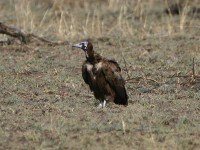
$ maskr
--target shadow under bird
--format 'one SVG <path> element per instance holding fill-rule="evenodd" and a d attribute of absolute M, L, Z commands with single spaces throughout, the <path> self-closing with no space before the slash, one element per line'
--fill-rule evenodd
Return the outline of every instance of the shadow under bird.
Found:
<path fill-rule="evenodd" d="M 71 46 L 74 47 L 82 49 L 85 53 L 86 60 L 84 62 L 82 66 L 82 76 L 85 82 L 85 83 L 89 85 L 90 89 L 94 94 L 95 98 L 99 100 L 100 102 L 99 107 L 105 107 L 106 102 L 114 102 L 115 104 L 124 105 L 128 105 L 128 98 L 127 93 L 125 87 L 125 82 L 123 78 L 122 79 L 121 69 L 116 61 L 104 58 L 94 51 L 92 43 L 88 41 L 84 41 L 75 45 Z"/>

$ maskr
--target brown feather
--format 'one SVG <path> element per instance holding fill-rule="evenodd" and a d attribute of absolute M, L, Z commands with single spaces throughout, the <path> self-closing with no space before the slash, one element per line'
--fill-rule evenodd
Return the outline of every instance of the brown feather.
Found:
<path fill-rule="evenodd" d="M 82 68 L 82 76 L 86 84 L 88 84 L 91 90 L 94 94 L 95 98 L 103 102 L 105 100 L 108 102 L 113 102 L 117 104 L 126 105 L 128 105 L 128 98 L 125 87 L 125 82 L 123 78 L 122 79 L 121 69 L 116 61 L 107 59 L 102 57 L 97 53 L 93 51 L 93 47 L 91 43 L 89 41 L 88 43 L 88 47 L 84 50 L 86 54 L 86 61 L 83 63 Z"/>

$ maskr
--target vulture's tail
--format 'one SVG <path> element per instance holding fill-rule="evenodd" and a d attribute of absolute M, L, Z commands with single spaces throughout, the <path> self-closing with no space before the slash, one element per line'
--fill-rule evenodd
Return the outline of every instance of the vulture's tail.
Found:
<path fill-rule="evenodd" d="M 123 90 L 117 93 L 117 98 L 116 96 L 115 103 L 117 104 L 124 105 L 128 105 L 128 97 L 125 87 Z"/>

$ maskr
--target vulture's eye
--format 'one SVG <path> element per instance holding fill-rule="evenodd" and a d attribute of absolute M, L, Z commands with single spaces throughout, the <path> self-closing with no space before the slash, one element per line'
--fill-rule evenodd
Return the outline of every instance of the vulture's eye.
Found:
<path fill-rule="evenodd" d="M 87 46 L 86 47 L 85 43 L 82 43 L 82 46 L 85 50 Z"/>

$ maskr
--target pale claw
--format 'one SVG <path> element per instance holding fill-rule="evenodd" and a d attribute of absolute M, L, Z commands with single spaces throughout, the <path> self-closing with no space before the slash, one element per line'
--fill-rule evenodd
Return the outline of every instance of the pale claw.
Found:
<path fill-rule="evenodd" d="M 98 109 L 103 108 L 103 106 L 101 102 L 97 107 Z"/>
<path fill-rule="evenodd" d="M 97 108 L 100 109 L 100 108 L 104 108 L 106 104 L 106 101 L 105 100 L 99 104 Z"/>

